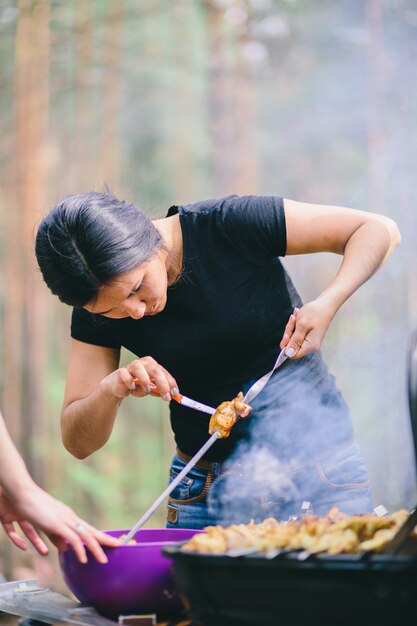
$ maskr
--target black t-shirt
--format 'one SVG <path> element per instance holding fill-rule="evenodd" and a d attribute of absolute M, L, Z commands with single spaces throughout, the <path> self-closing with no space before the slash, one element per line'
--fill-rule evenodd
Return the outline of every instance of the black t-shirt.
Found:
<path fill-rule="evenodd" d="M 192 205 L 170 207 L 168 216 L 179 213 L 183 239 L 183 270 L 181 280 L 168 289 L 167 305 L 161 313 L 137 320 L 131 318 L 109 319 L 77 308 L 73 311 L 71 331 L 72 338 L 92 344 L 117 348 L 123 346 L 138 356 L 151 355 L 176 378 L 181 392 L 196 400 L 215 407 L 225 400 L 232 399 L 249 380 L 260 376 L 270 370 L 276 358 L 283 332 L 297 298 L 295 291 L 278 257 L 286 255 L 286 231 L 283 199 L 278 197 L 230 196 L 225 198 L 200 202 Z M 208 415 L 183 407 L 172 401 L 170 408 L 172 426 L 178 448 L 192 455 L 208 438 Z M 222 460 L 230 453 L 236 440 L 245 435 L 244 419 L 234 427 L 228 439 L 220 440 L 206 455 L 207 459 Z"/>

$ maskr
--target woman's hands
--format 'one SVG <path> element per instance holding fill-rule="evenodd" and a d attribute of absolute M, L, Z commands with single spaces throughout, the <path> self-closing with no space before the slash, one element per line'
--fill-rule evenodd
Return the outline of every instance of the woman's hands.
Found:
<path fill-rule="evenodd" d="M 21 494 L 13 493 L 13 497 L 9 497 L 0 488 L 0 521 L 6 533 L 12 542 L 20 549 L 27 550 L 28 546 L 27 542 L 16 530 L 14 523 L 18 524 L 26 537 L 41 555 L 47 555 L 48 548 L 37 531 L 43 531 L 57 548 L 62 551 L 68 549 L 68 544 L 72 546 L 79 560 L 83 563 L 87 562 L 86 545 L 99 563 L 107 563 L 107 558 L 100 545 L 115 547 L 121 544 L 118 540 L 98 530 L 77 516 L 73 510 L 47 493 L 34 483 L 31 482 L 21 489 Z"/>
<path fill-rule="evenodd" d="M 325 335 L 333 317 L 327 308 L 322 306 L 318 300 L 305 304 L 302 308 L 295 308 L 285 328 L 284 334 L 280 344 L 281 349 L 286 348 L 286 354 L 291 358 L 301 358 L 310 353 L 319 352 Z"/>
<path fill-rule="evenodd" d="M 290 357 L 300 358 L 308 354 L 319 350 L 330 323 L 337 311 L 356 290 L 373 275 L 389 256 L 401 239 L 397 226 L 392 220 L 382 215 L 335 206 L 309 204 L 284 199 L 287 234 L 287 254 L 291 255 L 321 252 L 329 252 L 343 255 L 342 262 L 334 278 L 323 292 L 313 301 L 294 311 L 287 324 L 280 348 L 286 347 L 286 354 Z"/>
<path fill-rule="evenodd" d="M 147 356 L 132 361 L 123 367 L 119 367 L 120 350 L 85 343 L 72 339 L 71 344 L 70 362 L 61 421 L 63 443 L 67 450 L 77 458 L 84 459 L 103 446 L 109 439 L 115 422 L 121 401 L 130 394 L 139 397 L 149 394 L 154 387 L 166 401 L 178 393 L 177 383 L 170 373 L 152 358 Z"/>
<path fill-rule="evenodd" d="M 136 397 L 142 397 L 149 394 L 155 388 L 157 389 L 161 398 L 167 401 L 171 401 L 171 396 L 179 393 L 178 387 L 176 381 L 171 374 L 151 357 L 147 356 L 133 361 L 123 367 L 119 368 L 104 378 L 101 384 L 102 388 L 115 397 L 122 399 L 130 394 Z"/>

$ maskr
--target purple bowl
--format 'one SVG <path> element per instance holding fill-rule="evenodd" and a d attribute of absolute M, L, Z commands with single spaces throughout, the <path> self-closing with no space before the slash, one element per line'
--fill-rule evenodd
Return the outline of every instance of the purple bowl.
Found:
<path fill-rule="evenodd" d="M 74 551 L 70 548 L 60 554 L 60 564 L 65 581 L 71 591 L 82 603 L 92 606 L 104 616 L 115 619 L 121 614 L 125 615 L 155 613 L 160 617 L 169 617 L 181 611 L 184 607 L 173 577 L 171 560 L 162 554 L 162 548 L 167 545 L 187 540 L 199 531 L 195 529 L 142 529 L 135 536 L 136 544 L 121 546 L 117 548 L 103 548 L 108 558 L 108 564 L 100 564 L 89 554 L 88 562 L 84 565 L 78 561 Z M 128 533 L 130 530 L 114 530 L 105 532 L 116 537 Z"/>

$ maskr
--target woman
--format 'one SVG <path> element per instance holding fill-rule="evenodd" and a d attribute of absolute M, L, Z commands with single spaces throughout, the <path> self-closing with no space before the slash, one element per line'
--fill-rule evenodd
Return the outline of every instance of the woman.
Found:
<path fill-rule="evenodd" d="M 0 412 L 0 520 L 7 535 L 16 546 L 23 550 L 27 550 L 27 542 L 15 531 L 14 522 L 17 522 L 27 538 L 41 555 L 47 555 L 49 550 L 37 531 L 42 530 L 59 550 L 67 550 L 68 544 L 72 546 L 79 560 L 83 563 L 87 562 L 86 545 L 97 560 L 102 563 L 107 563 L 107 558 L 100 545 L 116 547 L 120 543 L 110 536 L 97 530 L 81 519 L 67 506 L 54 498 L 39 487 L 31 478 L 23 461 L 14 445 L 6 428 L 3 418 Z"/>
<path fill-rule="evenodd" d="M 348 514 L 372 509 L 366 466 L 355 442 L 349 412 L 319 352 L 326 330 L 342 303 L 379 268 L 401 239 L 395 223 L 386 217 L 340 207 L 308 204 L 276 197 L 234 196 L 170 208 L 166 217 L 152 221 L 136 207 L 111 195 L 92 192 L 65 197 L 40 224 L 36 242 L 36 256 L 46 284 L 63 302 L 74 307 L 71 327 L 72 345 L 62 417 L 63 443 L 76 458 L 84 458 L 104 445 L 110 437 L 120 403 L 129 394 L 139 398 L 149 394 L 155 385 L 166 402 L 179 391 L 212 407 L 247 390 L 254 380 L 271 369 L 280 345 L 289 357 L 254 401 L 250 417 L 235 424 L 228 439 L 219 440 L 171 496 L 168 508 L 168 526 L 200 528 L 212 523 L 263 517 L 266 511 L 282 518 L 299 513 L 303 500 L 309 500 L 319 515 L 336 503 Z M 315 300 L 303 305 L 281 263 L 280 256 L 326 251 L 344 255 L 338 274 Z M 178 448 L 171 470 L 172 479 L 207 439 L 208 416 L 170 402 L 171 422 Z M 120 346 L 130 349 L 138 358 L 119 368 Z"/>

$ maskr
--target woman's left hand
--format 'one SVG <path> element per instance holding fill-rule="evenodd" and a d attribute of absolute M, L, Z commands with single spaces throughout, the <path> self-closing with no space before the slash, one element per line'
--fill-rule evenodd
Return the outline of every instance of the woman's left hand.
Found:
<path fill-rule="evenodd" d="M 40 554 L 44 555 L 48 554 L 48 547 L 38 533 L 34 526 L 20 515 L 3 491 L 0 491 L 0 521 L 5 531 L 9 538 L 16 546 L 22 550 L 27 550 L 28 544 L 15 529 L 14 522 L 18 522 L 19 526 L 26 537 L 33 545 Z"/>
<path fill-rule="evenodd" d="M 310 353 L 314 353 L 319 351 L 333 316 L 325 306 L 321 305 L 317 299 L 299 309 L 295 308 L 285 328 L 284 334 L 280 344 L 281 349 L 286 348 L 286 354 L 291 358 L 301 358 Z"/>
<path fill-rule="evenodd" d="M 43 490 L 33 482 L 25 488 L 23 498 L 12 500 L 0 489 L 0 521 L 10 540 L 20 549 L 27 550 L 28 546 L 27 541 L 16 531 L 15 524 L 16 522 L 26 537 L 41 555 L 46 555 L 49 549 L 39 534 L 41 530 L 60 551 L 65 551 L 70 544 L 73 548 L 79 561 L 85 563 L 87 559 L 86 546 L 90 551 L 94 558 L 101 563 L 106 563 L 108 559 L 101 546 L 117 547 L 120 543 L 117 539 L 98 530 L 79 517 L 72 509 Z"/>

